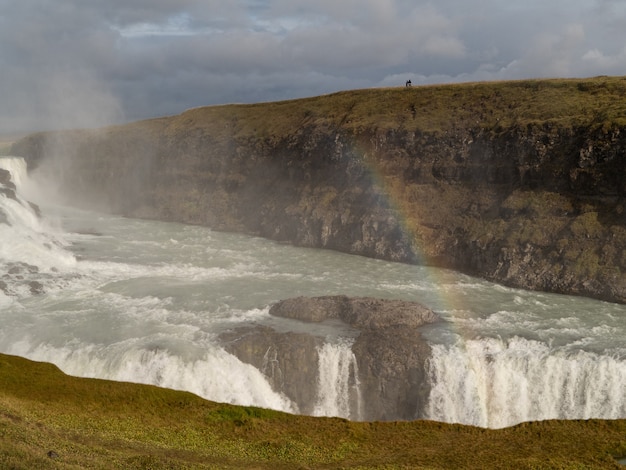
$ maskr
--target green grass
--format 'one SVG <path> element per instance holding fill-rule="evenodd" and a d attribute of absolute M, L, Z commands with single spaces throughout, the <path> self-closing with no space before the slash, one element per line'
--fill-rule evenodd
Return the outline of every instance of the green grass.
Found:
<path fill-rule="evenodd" d="M 50 364 L 33 362 L 14 356 L 0 355 L 0 468 L 15 469 L 106 469 L 110 468 L 145 469 L 256 468 L 394 469 L 425 468 L 435 469 L 492 468 L 539 469 L 558 468 L 568 469 L 619 468 L 613 457 L 626 455 L 626 420 L 550 421 L 521 424 L 501 431 L 423 421 L 358 423 L 341 419 L 298 416 L 252 407 L 239 407 L 206 401 L 192 394 L 142 385 L 66 376 Z M 57 454 L 56 459 L 46 456 L 51 450 Z"/>

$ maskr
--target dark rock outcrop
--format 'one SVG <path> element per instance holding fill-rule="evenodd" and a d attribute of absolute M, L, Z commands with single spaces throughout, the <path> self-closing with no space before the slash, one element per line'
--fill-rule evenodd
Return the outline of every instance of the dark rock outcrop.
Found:
<path fill-rule="evenodd" d="M 313 414 L 316 398 L 316 386 L 318 379 L 318 373 L 317 352 L 324 342 L 323 338 L 302 333 L 280 332 L 265 326 L 256 326 L 252 327 L 240 327 L 220 335 L 220 340 L 227 351 L 236 356 L 243 362 L 253 365 L 263 373 L 275 391 L 283 393 L 293 401 L 298 407 L 298 412 L 309 415 Z"/>
<path fill-rule="evenodd" d="M 440 320 L 436 314 L 422 305 L 412 302 L 366 298 L 351 298 L 342 296 L 311 298 L 300 297 L 281 301 L 269 308 L 271 315 L 307 322 L 321 322 L 331 319 L 338 319 L 359 331 L 352 347 L 358 370 L 353 372 L 358 385 L 354 383 L 350 393 L 350 418 L 366 420 L 390 420 L 419 418 L 430 391 L 425 375 L 425 365 L 430 355 L 430 348 L 420 335 L 420 327 Z M 242 328 L 222 334 L 221 339 L 227 350 L 246 362 L 255 366 L 266 375 L 276 390 L 284 393 L 298 405 L 301 413 L 312 414 L 316 402 L 319 378 L 318 349 L 328 340 L 311 334 L 279 332 L 264 326 Z"/>
<path fill-rule="evenodd" d="M 626 303 L 626 161 L 626 128 L 618 105 L 626 92 L 626 79 L 600 78 L 586 81 L 538 81 L 346 92 L 313 99 L 269 104 L 197 108 L 177 116 L 91 131 L 72 131 L 31 135 L 11 149 L 57 182 L 68 201 L 128 215 L 206 225 L 219 230 L 243 232 L 303 246 L 318 247 L 401 262 L 423 263 L 455 269 L 511 286 L 594 297 Z"/>

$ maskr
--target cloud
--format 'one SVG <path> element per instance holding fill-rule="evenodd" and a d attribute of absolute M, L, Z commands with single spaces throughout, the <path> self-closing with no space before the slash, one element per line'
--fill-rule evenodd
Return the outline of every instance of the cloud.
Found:
<path fill-rule="evenodd" d="M 603 74 L 616 74 L 623 73 L 623 67 L 626 62 L 626 45 L 622 50 L 612 55 L 608 55 L 598 49 L 592 49 L 588 51 L 582 56 L 582 60 L 589 65 L 588 69 L 594 71 L 594 73 Z"/>
<path fill-rule="evenodd" d="M 533 77 L 566 77 L 572 75 L 574 68 L 574 62 L 577 58 L 577 53 L 584 42 L 585 33 L 582 25 L 578 24 L 567 25 L 562 31 L 540 34 L 532 40 L 524 55 L 510 63 L 501 73 L 507 78 L 514 78 L 523 74 Z"/>
<path fill-rule="evenodd" d="M 496 0 L 315 0 L 112 0 L 92 3 L 82 0 L 31 0 L 27 1 L 0 0 L 0 90 L 4 101 L 0 116 L 0 133 L 48 127 L 91 125 L 177 113 L 189 107 L 218 103 L 267 101 L 315 95 L 350 88 L 402 85 L 409 78 L 418 83 L 534 77 L 625 74 L 626 6 L 617 0 L 562 0 L 507 3 Z"/>

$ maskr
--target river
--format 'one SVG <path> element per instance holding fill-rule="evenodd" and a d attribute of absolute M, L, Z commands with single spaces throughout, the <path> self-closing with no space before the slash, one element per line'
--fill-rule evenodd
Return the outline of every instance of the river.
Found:
<path fill-rule="evenodd" d="M 221 331 L 245 324 L 265 324 L 279 329 L 300 330 L 315 327 L 269 316 L 269 305 L 288 297 L 341 294 L 417 301 L 435 310 L 445 321 L 425 328 L 423 333 L 434 350 L 428 366 L 431 389 L 426 418 L 499 429 L 524 421 L 549 419 L 626 418 L 626 306 L 583 298 L 512 289 L 447 270 L 394 263 L 322 250 L 293 247 L 246 235 L 216 232 L 204 227 L 131 219 L 55 205 L 30 181 L 22 158 L 0 158 L 0 167 L 10 170 L 17 185 L 17 199 L 0 194 L 0 295 L 0 352 L 51 362 L 72 375 L 147 383 L 188 391 L 215 401 L 296 411 L 289 399 L 271 388 L 261 372 L 224 351 L 215 339 Z M 351 341 L 336 341 L 353 333 L 336 325 L 319 325 L 317 334 L 326 334 L 335 354 L 325 354 L 318 391 L 321 398 L 315 414 L 342 416 L 341 376 Z M 37 201 L 43 213 L 40 219 L 25 199 Z"/>

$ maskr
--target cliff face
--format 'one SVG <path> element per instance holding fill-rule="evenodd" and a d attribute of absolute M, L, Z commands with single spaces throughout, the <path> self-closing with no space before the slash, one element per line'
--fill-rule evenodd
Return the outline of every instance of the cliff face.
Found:
<path fill-rule="evenodd" d="M 332 249 L 366 256 L 411 263 L 426 263 L 455 269 L 512 286 L 595 297 L 618 302 L 626 302 L 626 202 L 624 198 L 626 179 L 626 79 L 599 78 L 590 81 L 522 82 L 348 92 L 313 99 L 279 103 L 200 108 L 172 117 L 98 130 L 35 134 L 17 143 L 12 150 L 58 182 L 62 194 L 72 202 L 128 215 L 206 225 L 219 230 L 244 232 L 299 245 Z"/>

